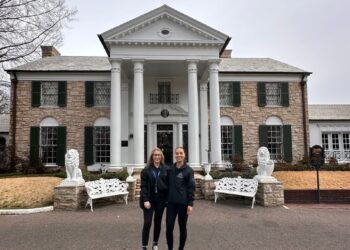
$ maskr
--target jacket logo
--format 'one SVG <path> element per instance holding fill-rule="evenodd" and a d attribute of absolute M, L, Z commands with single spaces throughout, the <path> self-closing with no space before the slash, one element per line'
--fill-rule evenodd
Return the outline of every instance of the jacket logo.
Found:
<path fill-rule="evenodd" d="M 178 173 L 176 177 L 179 178 L 184 178 L 182 172 Z"/>

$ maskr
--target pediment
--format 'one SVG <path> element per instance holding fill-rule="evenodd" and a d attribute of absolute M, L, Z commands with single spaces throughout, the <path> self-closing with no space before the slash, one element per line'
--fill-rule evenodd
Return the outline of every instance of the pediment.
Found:
<path fill-rule="evenodd" d="M 104 43 L 108 46 L 111 44 L 124 45 L 187 45 L 192 46 L 196 44 L 201 45 L 210 45 L 223 46 L 229 37 L 226 35 L 200 22 L 173 9 L 166 5 L 161 7 L 105 32 L 99 36 L 102 38 Z"/>

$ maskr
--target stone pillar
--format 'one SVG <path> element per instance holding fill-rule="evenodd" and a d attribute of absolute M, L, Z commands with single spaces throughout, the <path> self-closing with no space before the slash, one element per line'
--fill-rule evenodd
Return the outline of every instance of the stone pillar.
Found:
<path fill-rule="evenodd" d="M 121 61 L 117 60 L 110 59 L 111 66 L 111 92 L 110 123 L 110 167 L 116 169 L 121 169 L 121 116 L 122 112 L 121 111 Z"/>
<path fill-rule="evenodd" d="M 258 187 L 258 189 L 256 195 L 256 203 L 263 206 L 267 207 L 276 206 L 280 206 L 284 205 L 284 190 L 283 185 L 281 182 L 277 181 L 272 181 L 274 182 L 259 182 Z"/>
<path fill-rule="evenodd" d="M 210 65 L 209 64 L 210 84 L 209 90 L 210 98 L 210 124 L 211 146 L 211 162 L 215 164 L 220 166 L 221 160 L 221 137 L 220 114 L 220 106 L 219 83 L 219 76 L 218 78 L 219 66 L 218 67 L 219 60 L 209 61 Z"/>
<path fill-rule="evenodd" d="M 206 180 L 202 179 L 202 183 L 201 187 L 203 195 L 205 200 L 214 200 L 215 196 L 214 192 L 215 188 L 215 182 L 219 180 Z"/>
<path fill-rule="evenodd" d="M 86 190 L 84 185 L 79 185 L 81 186 L 56 186 L 54 189 L 54 209 L 63 210 L 77 210 L 81 208 L 84 208 L 87 200 L 87 195 Z"/>
<path fill-rule="evenodd" d="M 189 161 L 189 165 L 195 168 L 200 167 L 199 152 L 199 128 L 198 95 L 197 72 L 197 61 L 191 59 L 188 63 L 188 122 L 188 141 Z"/>
<path fill-rule="evenodd" d="M 136 180 L 132 180 L 134 181 L 128 181 L 127 183 L 129 184 L 128 189 L 129 194 L 128 197 L 128 201 L 135 201 L 136 197 Z"/>
<path fill-rule="evenodd" d="M 207 92 L 208 88 L 207 86 L 207 82 L 203 82 L 205 83 L 201 83 L 200 88 L 200 135 L 201 133 L 200 141 L 200 145 L 201 163 L 205 163 L 209 161 L 208 158 L 209 143 L 207 142 L 209 141 L 208 136 L 208 107 Z"/>
<path fill-rule="evenodd" d="M 134 90 L 133 107 L 133 124 L 134 132 L 133 130 L 134 148 L 134 159 L 135 167 L 144 167 L 144 94 L 143 71 L 143 60 L 133 60 L 134 66 L 134 87 L 133 92 Z"/>

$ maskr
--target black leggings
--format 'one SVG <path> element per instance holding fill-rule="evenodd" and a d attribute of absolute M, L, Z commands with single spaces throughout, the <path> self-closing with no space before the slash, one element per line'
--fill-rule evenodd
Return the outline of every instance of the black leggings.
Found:
<path fill-rule="evenodd" d="M 178 221 L 180 232 L 179 250 L 185 249 L 184 248 L 187 236 L 187 227 L 186 229 L 188 217 L 187 212 L 187 205 L 175 204 L 170 203 L 167 205 L 166 224 L 166 235 L 168 247 L 169 250 L 173 250 L 173 233 L 176 217 L 177 215 L 178 217 Z"/>
<path fill-rule="evenodd" d="M 150 229 L 152 224 L 152 221 L 153 213 L 155 214 L 154 219 L 154 227 L 153 242 L 158 242 L 160 234 L 161 228 L 161 223 L 165 205 L 163 201 L 162 201 L 151 203 L 151 208 L 147 209 L 143 208 L 144 219 L 144 223 L 142 233 L 142 243 L 143 247 L 148 245 Z"/>

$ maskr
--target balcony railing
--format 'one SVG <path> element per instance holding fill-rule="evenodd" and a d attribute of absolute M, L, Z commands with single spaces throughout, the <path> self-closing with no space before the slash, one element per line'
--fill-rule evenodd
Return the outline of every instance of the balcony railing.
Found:
<path fill-rule="evenodd" d="M 178 104 L 179 102 L 179 94 L 152 94 L 151 92 L 150 97 L 150 104 Z"/>
<path fill-rule="evenodd" d="M 339 162 L 350 162 L 350 150 L 325 150 L 325 158 L 326 162 L 328 162 L 330 158 L 334 158 Z"/>

